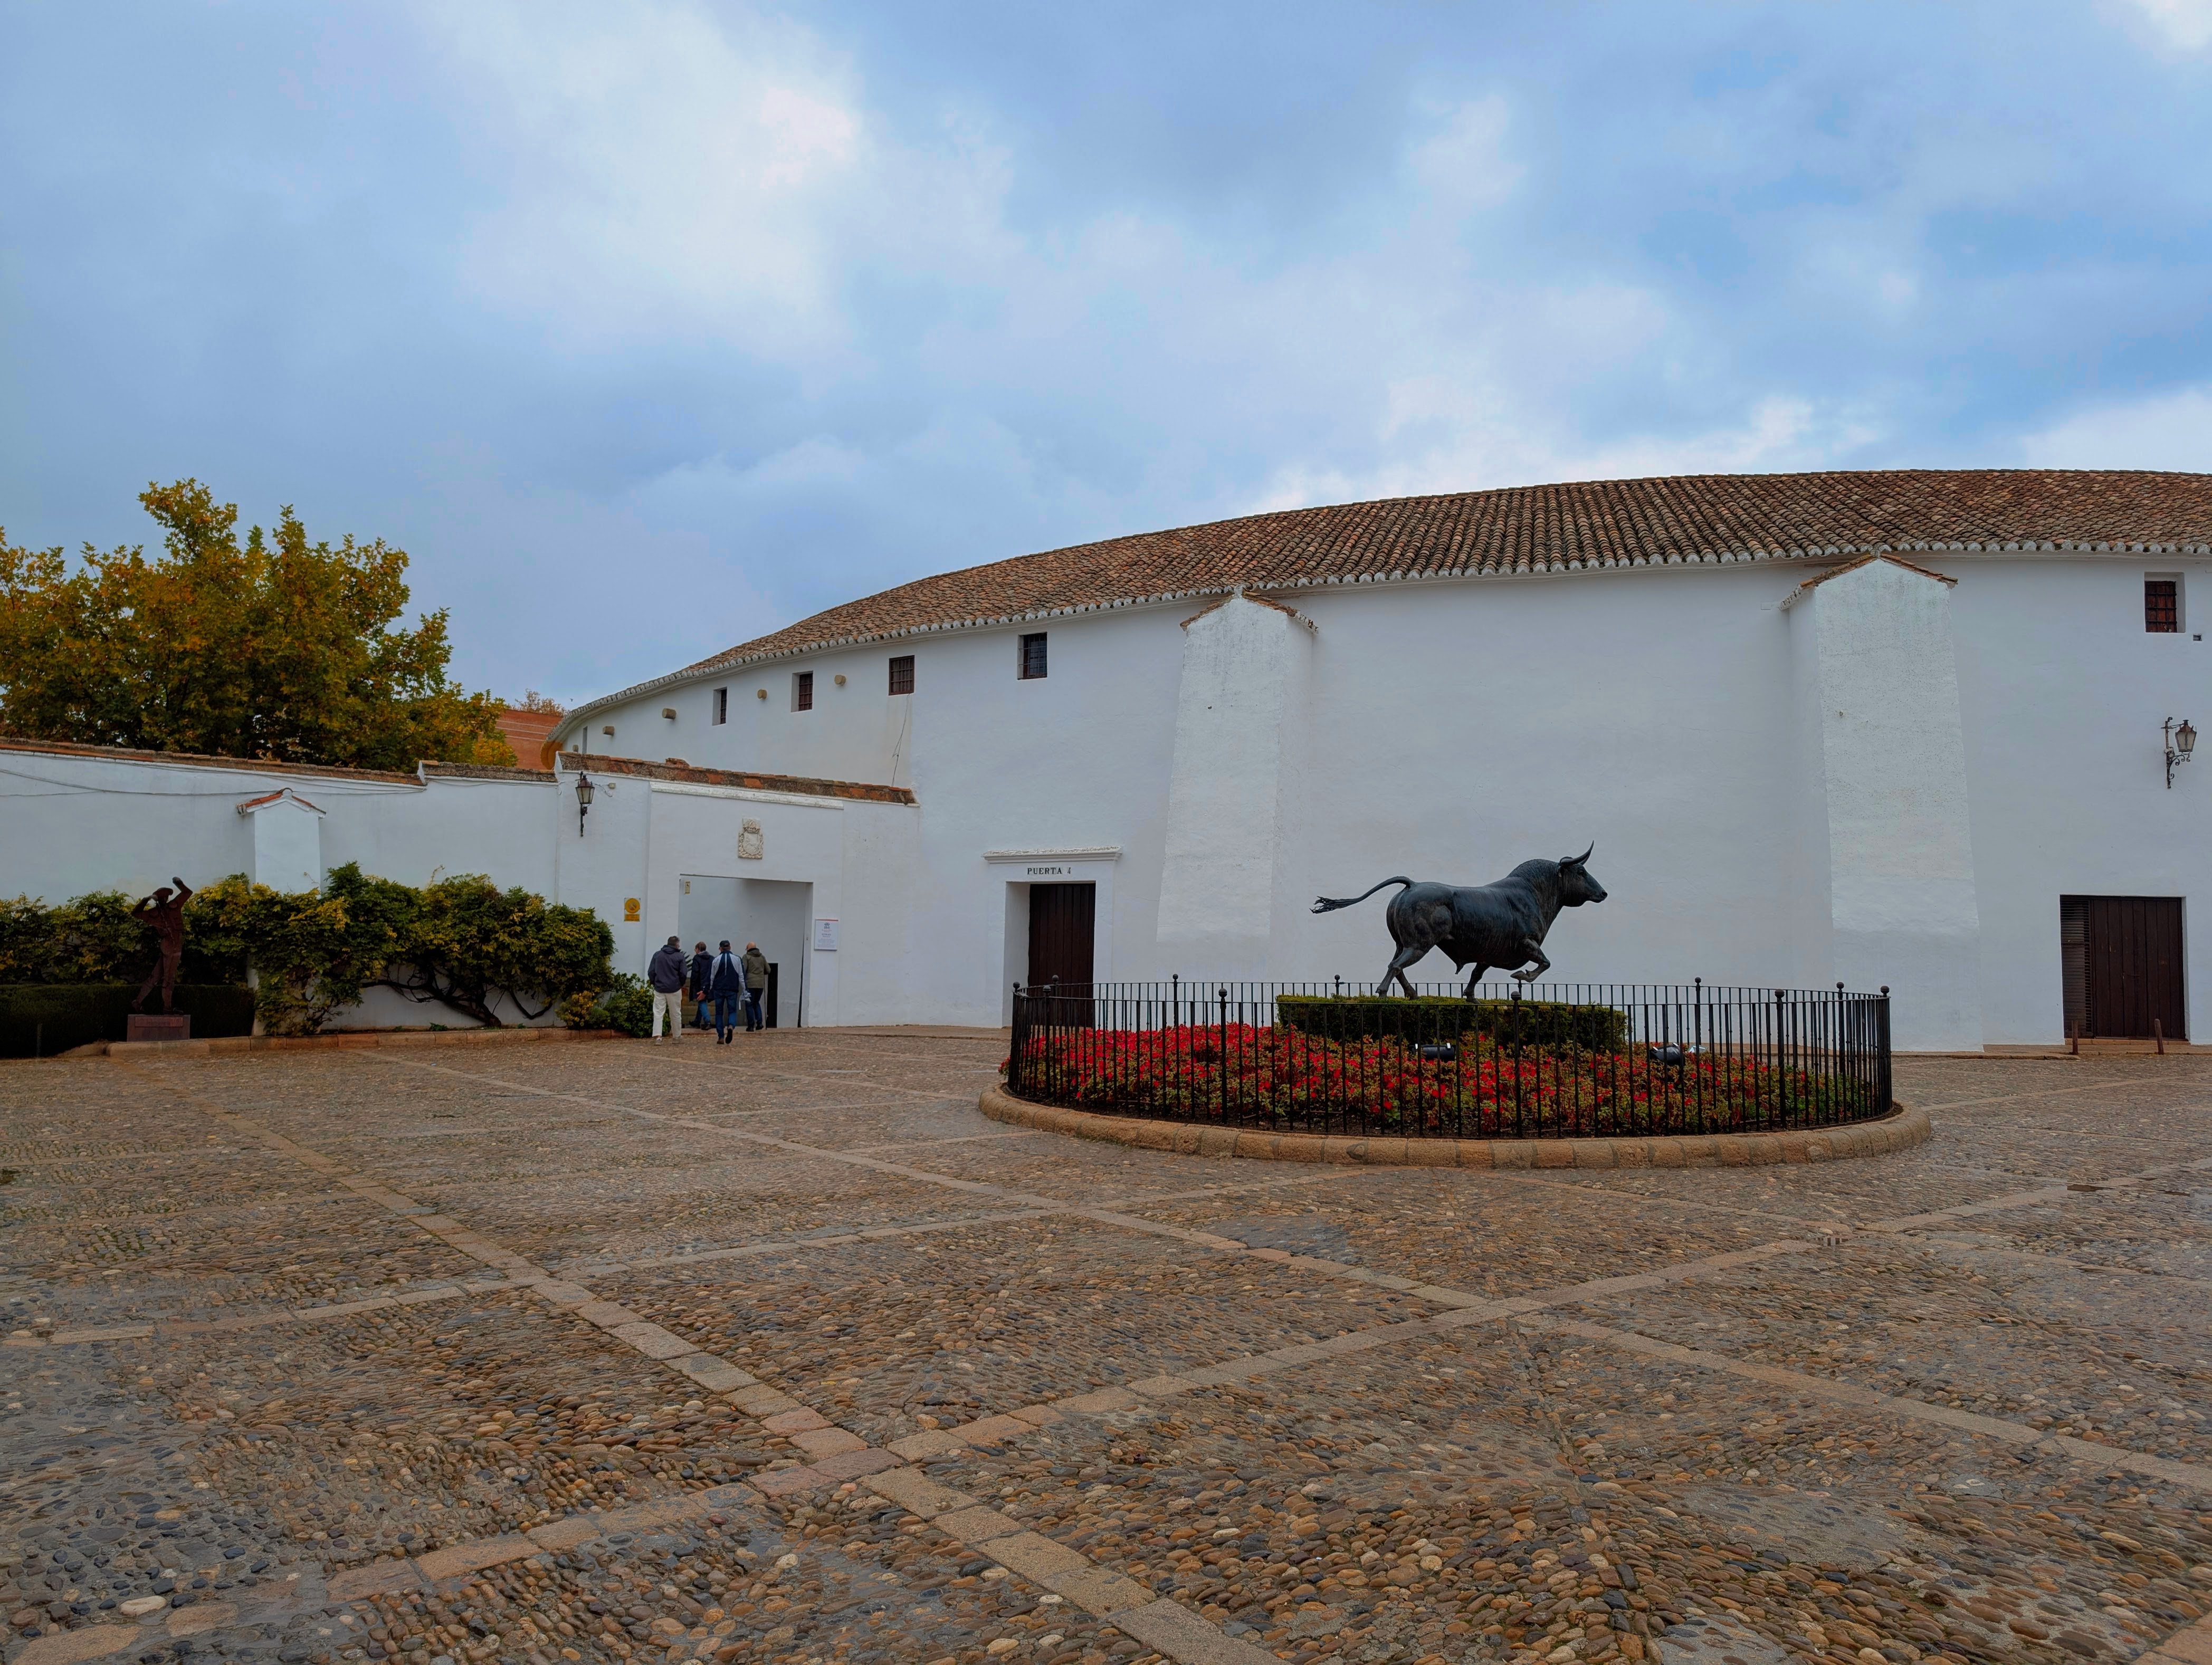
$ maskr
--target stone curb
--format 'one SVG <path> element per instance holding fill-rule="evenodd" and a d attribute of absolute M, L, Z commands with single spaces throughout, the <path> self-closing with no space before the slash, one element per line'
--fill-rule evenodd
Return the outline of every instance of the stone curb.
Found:
<path fill-rule="evenodd" d="M 1260 1131 L 1107 1115 L 1028 1103 L 995 1086 L 981 1095 L 978 1108 L 986 1116 L 1005 1123 L 1076 1137 L 1184 1155 L 1249 1158 L 1299 1162 L 1490 1170 L 1701 1168 L 1807 1163 L 1868 1157 L 1908 1149 L 1928 1140 L 1932 1128 L 1925 1111 L 1893 1103 L 1890 1115 L 1872 1121 L 1836 1127 L 1771 1133 L 1577 1139 L 1479 1139 L 1357 1137 Z"/>
<path fill-rule="evenodd" d="M 630 1038 L 614 1030 L 576 1030 L 557 1026 L 543 1027 L 353 1033 L 342 1032 L 304 1036 L 235 1036 L 170 1042 L 110 1042 L 70 1050 L 70 1058 L 106 1055 L 112 1058 L 196 1058 L 264 1052 L 373 1048 L 390 1047 L 473 1045 Z"/>

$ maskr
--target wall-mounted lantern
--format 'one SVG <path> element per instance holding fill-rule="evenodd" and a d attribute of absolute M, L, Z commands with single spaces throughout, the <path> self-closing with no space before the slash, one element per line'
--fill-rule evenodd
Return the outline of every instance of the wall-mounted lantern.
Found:
<path fill-rule="evenodd" d="M 579 836 L 584 836 L 584 823 L 595 793 L 595 789 L 587 775 L 580 775 L 576 784 L 575 792 L 579 810 Z"/>
<path fill-rule="evenodd" d="M 2185 719 L 2178 724 L 2169 718 L 2162 726 L 2166 735 L 2165 755 L 2166 786 L 2171 790 L 2175 767 L 2190 760 L 2197 736 L 2192 725 Z"/>

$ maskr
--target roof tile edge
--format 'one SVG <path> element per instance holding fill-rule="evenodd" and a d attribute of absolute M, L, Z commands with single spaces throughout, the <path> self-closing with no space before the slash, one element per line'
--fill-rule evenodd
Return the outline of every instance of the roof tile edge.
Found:
<path fill-rule="evenodd" d="M 919 801 L 910 788 L 875 784 L 787 776 L 770 773 L 681 766 L 604 754 L 586 754 L 563 750 L 557 757 L 562 770 L 637 777 L 675 782 L 837 799 L 913 805 Z"/>
<path fill-rule="evenodd" d="M 337 780 L 366 780 L 420 787 L 423 778 L 419 772 L 394 771 L 110 746 L 0 735 L 0 751 L 146 763 L 167 767 L 199 768 L 254 773 L 294 775 Z M 434 763 L 425 766 L 434 770 L 444 767 Z"/>

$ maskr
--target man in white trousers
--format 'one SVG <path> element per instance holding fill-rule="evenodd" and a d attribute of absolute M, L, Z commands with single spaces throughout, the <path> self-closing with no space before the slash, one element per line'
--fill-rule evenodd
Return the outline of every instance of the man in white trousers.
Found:
<path fill-rule="evenodd" d="M 671 936 L 648 963 L 647 979 L 653 994 L 652 1039 L 660 1039 L 665 1020 L 671 1038 L 680 1039 L 683 1034 L 683 998 L 689 966 L 678 936 Z"/>

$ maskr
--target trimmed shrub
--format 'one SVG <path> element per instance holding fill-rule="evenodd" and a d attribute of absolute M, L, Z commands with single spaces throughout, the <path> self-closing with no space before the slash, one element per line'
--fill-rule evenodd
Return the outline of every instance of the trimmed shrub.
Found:
<path fill-rule="evenodd" d="M 0 985 L 0 1057 L 48 1056 L 92 1042 L 124 1040 L 127 1016 L 137 983 Z M 239 984 L 179 984 L 174 990 L 174 1010 L 191 1017 L 193 1039 L 250 1035 L 254 1016 L 254 991 Z M 158 1010 L 158 991 L 149 1000 L 149 1010 Z"/>
<path fill-rule="evenodd" d="M 653 1007 L 653 991 L 645 980 L 630 973 L 616 974 L 607 987 L 597 991 L 574 994 L 561 1003 L 561 1019 L 569 1029 L 612 1029 L 639 1038 L 650 1036 Z"/>
<path fill-rule="evenodd" d="M 1628 1047 L 1628 1015 L 1612 1006 L 1532 1000 L 1476 1000 L 1435 997 L 1412 999 L 1387 996 L 1279 996 L 1275 1000 L 1278 1024 L 1287 1030 L 1330 1041 L 1399 1039 L 1415 1043 L 1453 1042 L 1469 1034 L 1494 1040 L 1502 1046 L 1567 1047 L 1595 1052 L 1619 1052 Z"/>

